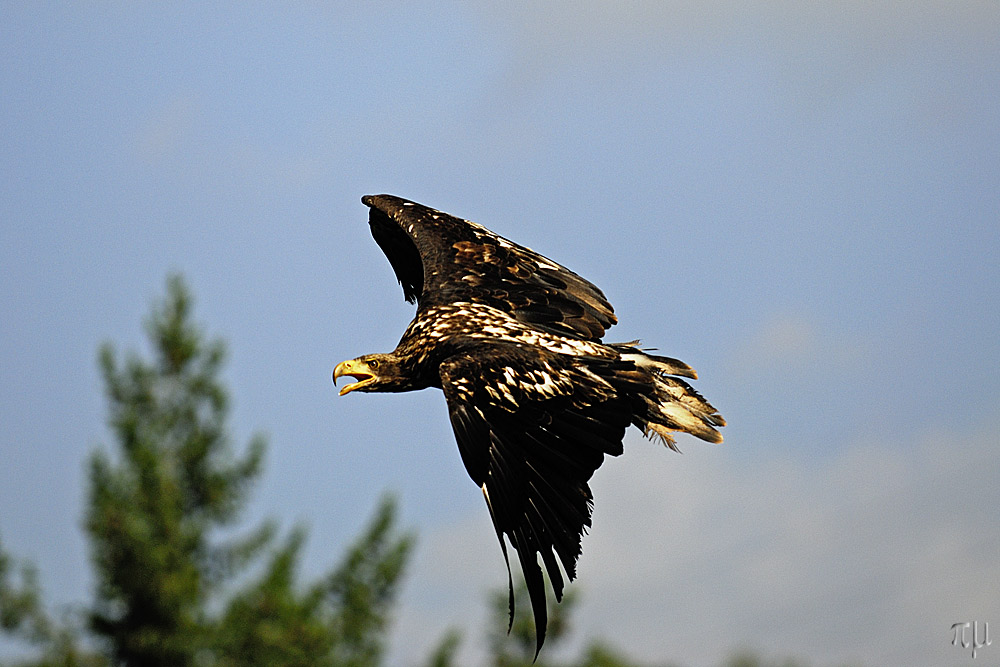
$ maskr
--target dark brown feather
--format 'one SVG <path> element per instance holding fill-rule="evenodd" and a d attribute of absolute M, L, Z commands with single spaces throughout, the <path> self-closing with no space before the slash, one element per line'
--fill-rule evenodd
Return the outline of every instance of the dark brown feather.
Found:
<path fill-rule="evenodd" d="M 484 489 L 500 542 L 506 534 L 517 552 L 528 589 L 535 618 L 537 648 L 544 642 L 546 619 L 544 582 L 537 558 L 541 559 L 557 600 L 561 600 L 564 584 L 559 562 L 571 581 L 575 576 L 582 535 L 590 524 L 592 495 L 587 481 L 601 464 L 605 454 L 620 455 L 622 437 L 631 420 L 632 407 L 607 384 L 599 383 L 573 367 L 570 359 L 541 350 L 525 350 L 517 345 L 485 344 L 445 361 L 441 366 L 442 387 L 446 396 L 456 438 L 469 475 Z M 533 390 L 533 382 L 520 383 L 534 371 L 564 379 L 550 397 Z M 458 388 L 458 378 L 477 378 L 473 389 Z M 494 394 L 510 395 L 518 407 L 512 407 L 509 400 L 497 401 Z"/>
<path fill-rule="evenodd" d="M 608 328 L 617 322 L 612 307 L 599 288 L 570 270 L 527 248 L 512 242 L 476 224 L 392 195 L 369 195 L 361 199 L 370 209 L 369 221 L 373 237 L 388 258 L 408 300 L 417 302 L 421 307 L 463 301 L 486 304 L 510 313 L 519 320 L 549 332 L 585 340 L 599 340 Z"/>

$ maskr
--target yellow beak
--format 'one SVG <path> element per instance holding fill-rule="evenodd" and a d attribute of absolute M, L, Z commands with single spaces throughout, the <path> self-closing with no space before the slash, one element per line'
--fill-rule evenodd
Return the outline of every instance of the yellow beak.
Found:
<path fill-rule="evenodd" d="M 338 377 L 347 376 L 353 377 L 359 381 L 349 384 L 340 390 L 339 395 L 342 396 L 354 390 L 371 383 L 374 379 L 374 375 L 365 363 L 357 360 L 349 360 L 339 363 L 335 368 L 333 374 L 333 381 L 336 386 Z"/>

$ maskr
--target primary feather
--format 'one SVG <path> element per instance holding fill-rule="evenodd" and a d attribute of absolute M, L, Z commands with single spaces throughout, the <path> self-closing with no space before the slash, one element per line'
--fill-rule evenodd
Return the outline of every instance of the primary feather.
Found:
<path fill-rule="evenodd" d="M 537 253 L 497 235 L 479 225 L 391 195 L 365 196 L 372 236 L 388 258 L 407 300 L 417 304 L 417 312 L 393 353 L 367 355 L 338 364 L 333 379 L 347 374 L 359 380 L 340 391 L 406 391 L 434 386 L 443 389 L 461 458 L 471 478 L 482 490 L 506 560 L 506 539 L 515 547 L 529 594 L 536 625 L 536 656 L 544 641 L 547 615 L 542 567 L 559 601 L 564 587 L 563 571 L 573 580 L 584 531 L 591 525 L 592 496 L 588 481 L 607 455 L 621 455 L 624 432 L 631 423 L 674 448 L 672 432 L 683 431 L 710 442 L 721 442 L 722 416 L 682 378 L 696 378 L 694 370 L 679 360 L 649 354 L 632 344 L 605 344 L 600 340 L 617 319 L 602 291 L 575 273 Z M 510 586 L 510 614 L 513 619 L 513 590 Z"/>

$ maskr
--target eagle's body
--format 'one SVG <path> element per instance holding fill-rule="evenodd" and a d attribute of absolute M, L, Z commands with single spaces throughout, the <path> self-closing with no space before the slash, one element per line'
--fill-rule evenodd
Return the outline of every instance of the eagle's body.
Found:
<path fill-rule="evenodd" d="M 726 424 L 716 410 L 679 377 L 696 378 L 695 371 L 681 361 L 646 353 L 634 345 L 601 343 L 605 330 L 617 321 L 611 306 L 597 287 L 565 268 L 478 225 L 391 195 L 367 196 L 372 235 L 387 255 L 408 300 L 418 302 L 417 312 L 393 353 L 367 355 L 338 364 L 333 379 L 347 374 L 359 380 L 340 391 L 407 391 L 437 386 L 444 391 L 454 432 L 467 471 L 484 494 L 506 559 L 505 534 L 517 550 L 534 611 L 538 650 L 543 643 L 547 618 L 543 576 L 536 557 L 541 557 L 557 599 L 561 599 L 563 580 L 556 557 L 571 580 L 574 576 L 583 531 L 590 525 L 592 498 L 587 482 L 606 454 L 621 455 L 624 432 L 631 423 L 673 447 L 671 431 L 685 431 L 712 443 L 723 440 L 715 428 Z"/>

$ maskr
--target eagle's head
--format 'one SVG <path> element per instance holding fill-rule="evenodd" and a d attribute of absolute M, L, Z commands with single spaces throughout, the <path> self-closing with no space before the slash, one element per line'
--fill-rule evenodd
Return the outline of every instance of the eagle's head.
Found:
<path fill-rule="evenodd" d="M 391 353 L 369 354 L 339 363 L 335 368 L 333 374 L 333 381 L 336 386 L 337 379 L 343 376 L 350 376 L 359 381 L 347 385 L 339 391 L 341 396 L 355 390 L 370 392 L 386 392 L 405 391 L 410 388 L 410 380 L 402 371 L 399 357 Z"/>

